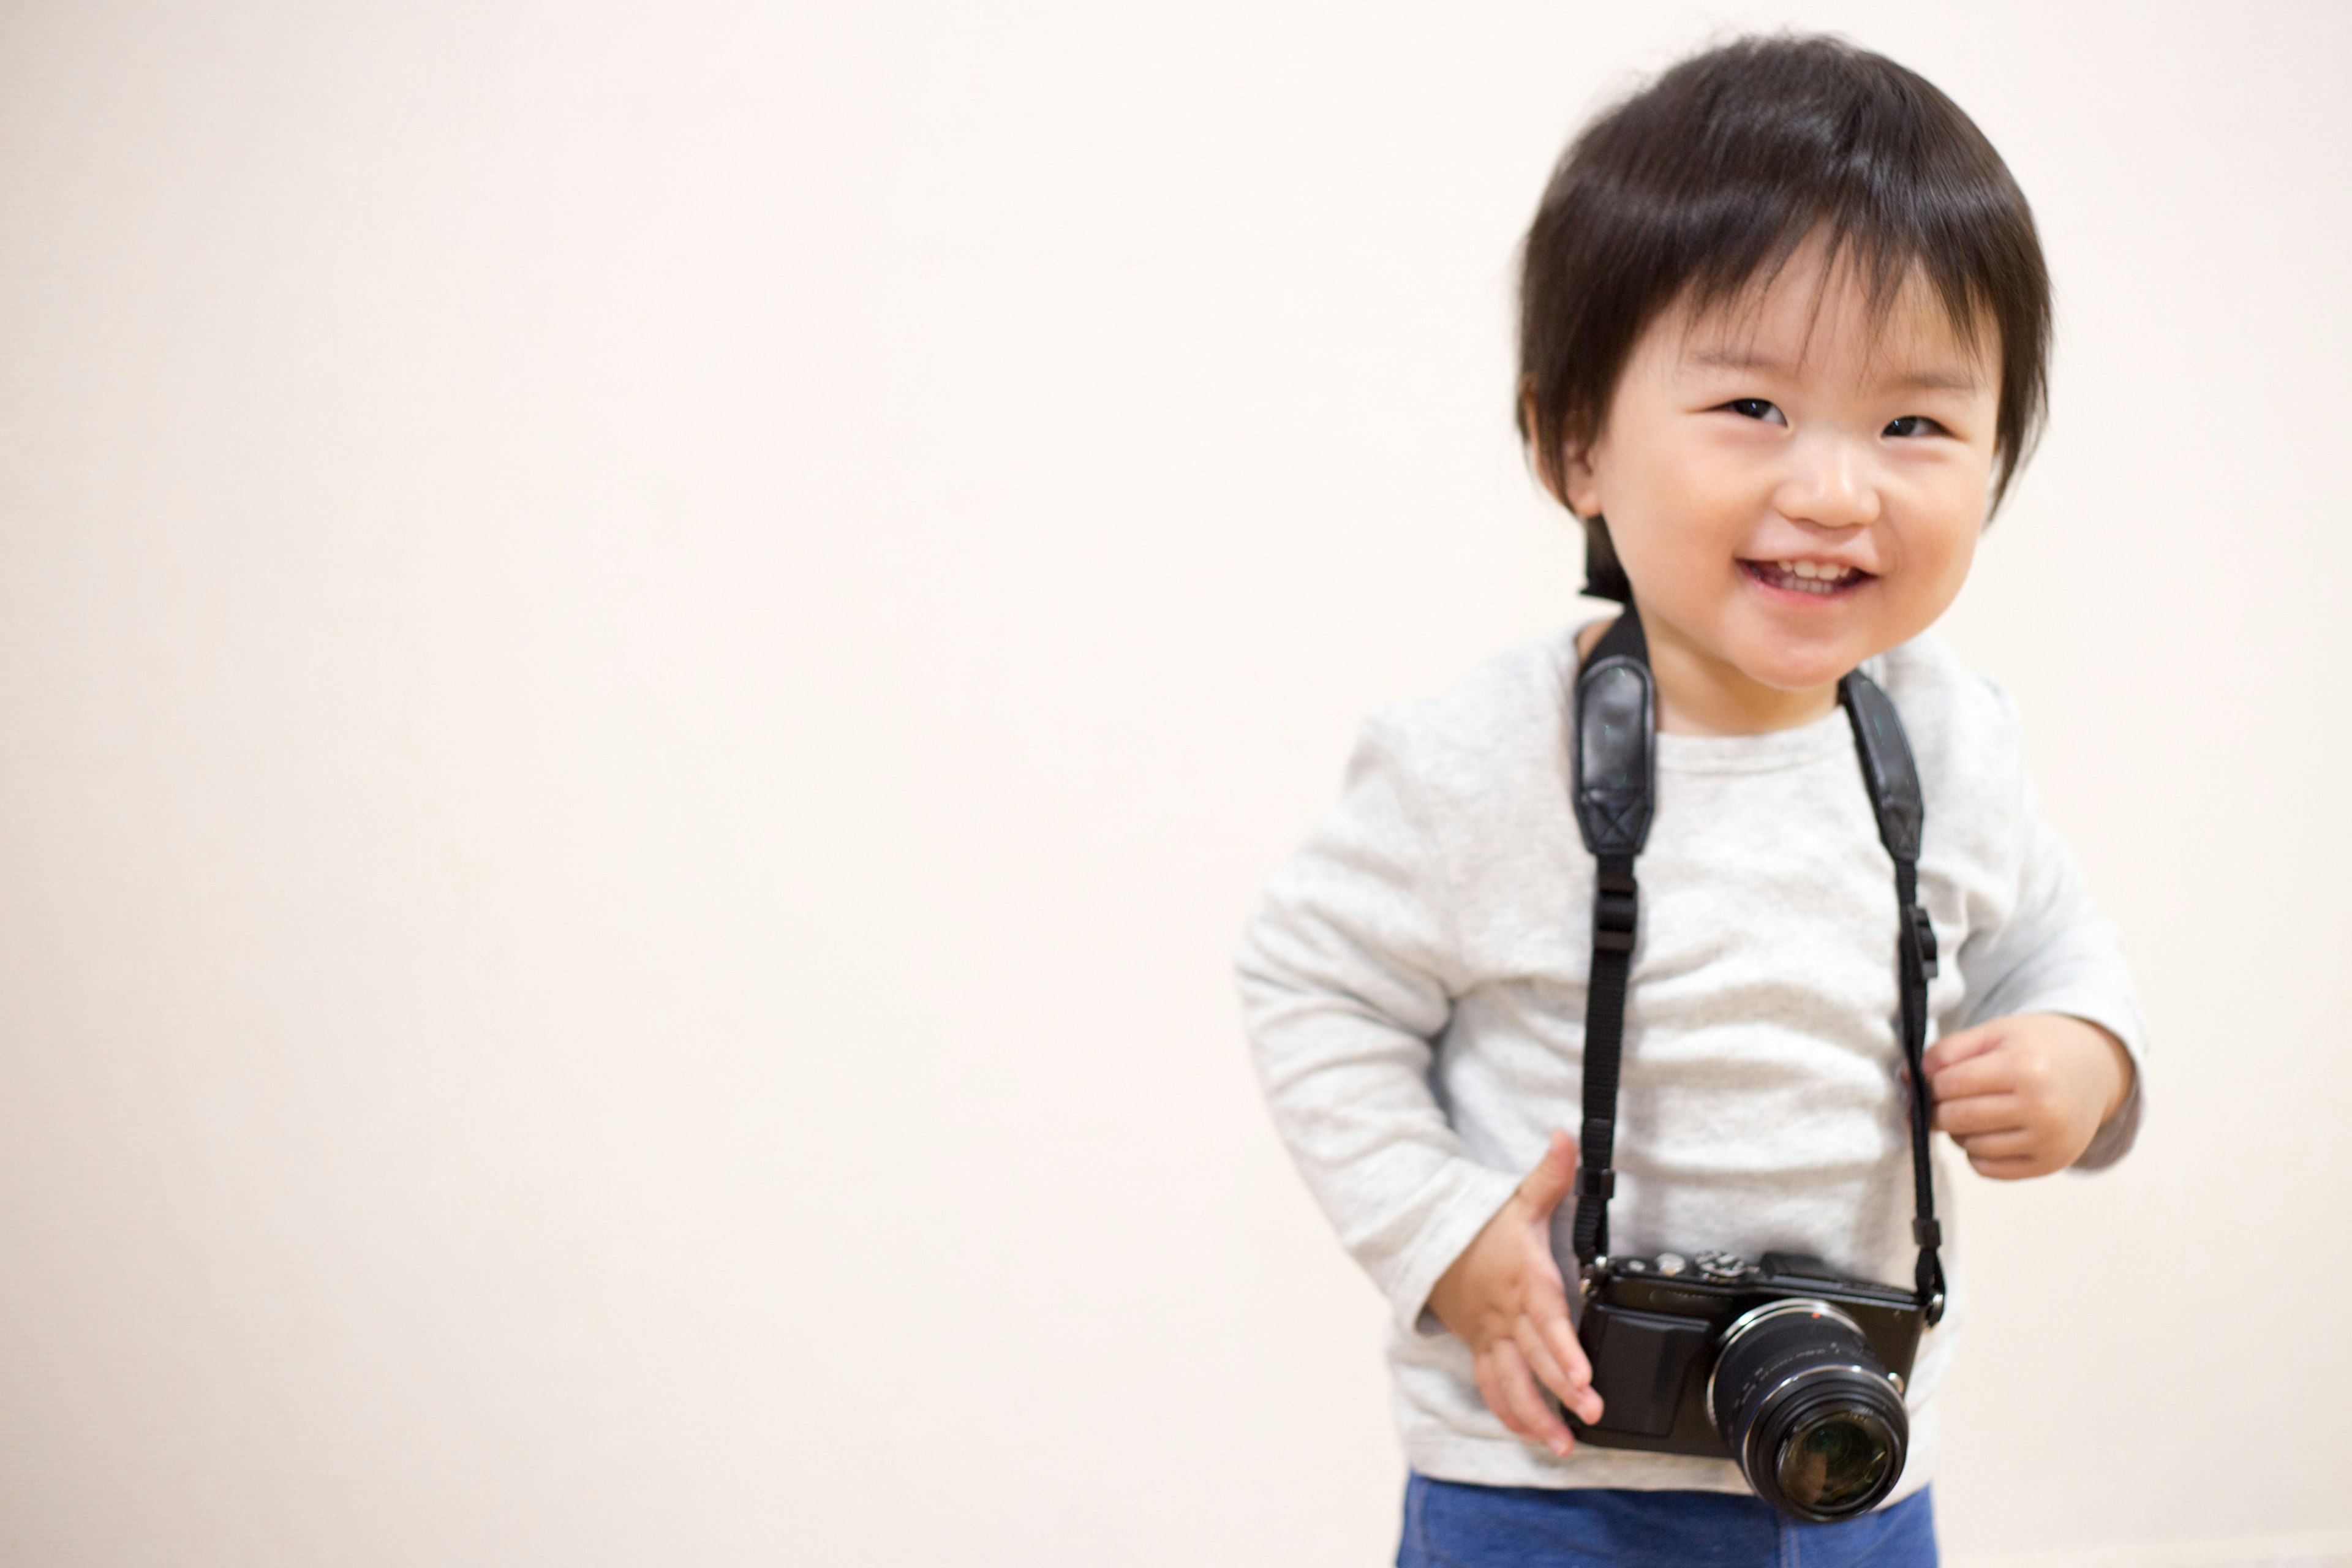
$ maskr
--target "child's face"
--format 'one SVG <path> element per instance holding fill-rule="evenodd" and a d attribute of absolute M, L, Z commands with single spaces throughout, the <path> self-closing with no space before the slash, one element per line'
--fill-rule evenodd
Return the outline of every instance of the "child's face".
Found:
<path fill-rule="evenodd" d="M 1874 323 L 1862 285 L 1838 268 L 1824 285 L 1819 247 L 1807 247 L 1748 304 L 1695 316 L 1681 306 L 1660 316 L 1640 338 L 1621 377 L 1600 438 L 1565 465 L 1566 500 L 1579 515 L 1603 514 L 1634 593 L 1665 686 L 1669 661 L 1701 684 L 1713 727 L 1740 727 L 1741 715 L 1786 714 L 1790 694 L 1818 694 L 1863 660 L 1921 632 L 1949 605 L 1965 578 L 1989 502 L 1999 364 L 1968 350 L 1926 285 L 1915 279 Z"/>

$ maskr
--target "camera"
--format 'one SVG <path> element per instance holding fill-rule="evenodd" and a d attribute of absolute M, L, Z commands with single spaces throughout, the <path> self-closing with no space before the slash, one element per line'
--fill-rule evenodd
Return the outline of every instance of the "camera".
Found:
<path fill-rule="evenodd" d="M 1903 1396 L 1927 1314 L 1913 1291 L 1842 1275 L 1810 1255 L 1769 1251 L 1756 1263 L 1717 1251 L 1685 1258 L 1671 1252 L 1649 1258 L 1598 1258 L 1585 1271 L 1586 1297 L 1580 1333 L 1605 1410 L 1596 1426 L 1568 1418 L 1579 1440 L 1601 1447 L 1732 1458 L 1759 1498 L 1795 1519 L 1827 1522 L 1864 1513 L 1892 1492 L 1904 1468 L 1909 1430 Z"/>

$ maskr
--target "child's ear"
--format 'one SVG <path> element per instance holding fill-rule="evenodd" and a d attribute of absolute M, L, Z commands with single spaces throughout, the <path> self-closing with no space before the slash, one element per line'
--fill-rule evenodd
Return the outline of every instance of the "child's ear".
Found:
<path fill-rule="evenodd" d="M 1562 432 L 1557 447 L 1546 444 L 1532 387 L 1522 391 L 1519 426 L 1528 441 L 1539 482 L 1572 514 L 1581 519 L 1599 515 L 1603 510 L 1598 479 L 1591 458 L 1591 444 Z"/>
<path fill-rule="evenodd" d="M 1570 511 L 1580 518 L 1591 518 L 1603 514 L 1605 510 L 1598 472 L 1592 460 L 1592 449 L 1590 444 L 1570 444 L 1565 446 L 1558 465 L 1560 479 L 1554 491 Z"/>
<path fill-rule="evenodd" d="M 1577 463 L 1572 444 L 1563 440 L 1558 447 L 1545 443 L 1542 426 L 1537 416 L 1537 405 L 1531 389 L 1522 394 L 1520 428 L 1528 437 L 1529 453 L 1538 478 L 1547 491 L 1576 516 L 1588 515 L 1571 500 L 1571 479 Z"/>

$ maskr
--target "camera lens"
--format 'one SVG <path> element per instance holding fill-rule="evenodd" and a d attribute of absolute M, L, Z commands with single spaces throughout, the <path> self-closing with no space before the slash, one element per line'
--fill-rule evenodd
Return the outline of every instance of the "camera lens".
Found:
<path fill-rule="evenodd" d="M 1846 1314 L 1823 1300 L 1801 1299 L 1777 1302 L 1745 1315 L 1726 1331 L 1708 1387 L 1708 1409 L 1756 1494 L 1772 1506 L 1801 1520 L 1824 1521 L 1853 1517 L 1883 1500 L 1900 1479 L 1908 1437 L 1906 1411 L 1865 1336 Z"/>

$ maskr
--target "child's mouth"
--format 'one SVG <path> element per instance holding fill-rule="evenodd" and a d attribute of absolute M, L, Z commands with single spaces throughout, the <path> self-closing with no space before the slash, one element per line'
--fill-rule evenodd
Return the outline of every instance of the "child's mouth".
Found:
<path fill-rule="evenodd" d="M 1779 590 L 1825 598 L 1838 596 L 1874 579 L 1874 574 L 1851 566 L 1804 561 L 1741 561 L 1739 566 L 1751 579 Z"/>

